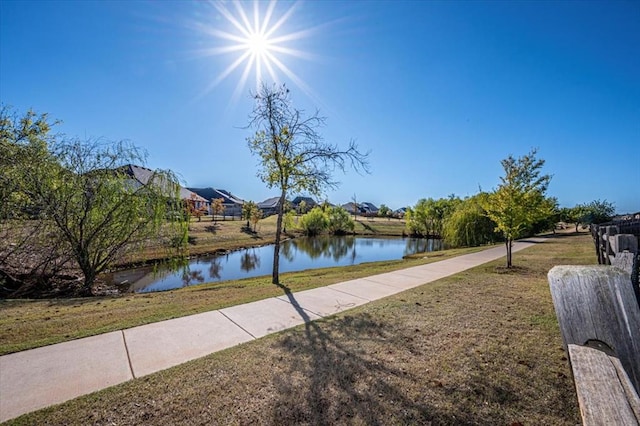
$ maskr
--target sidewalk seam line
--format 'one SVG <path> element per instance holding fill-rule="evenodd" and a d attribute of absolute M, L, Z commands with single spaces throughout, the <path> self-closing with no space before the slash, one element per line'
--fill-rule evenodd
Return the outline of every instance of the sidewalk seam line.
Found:
<path fill-rule="evenodd" d="M 124 345 L 128 363 L 131 374 L 133 379 L 137 378 L 134 372 L 131 359 L 130 353 L 128 347 L 124 330 L 119 330 L 121 331 Z"/>
<path fill-rule="evenodd" d="M 325 315 L 321 315 L 320 313 L 312 311 L 300 305 L 299 304 L 300 309 L 317 316 L 320 318 L 324 318 L 325 316 Z M 293 303 L 288 300 L 285 300 L 281 298 L 284 296 L 276 296 L 275 298 L 294 307 L 294 309 L 296 309 Z M 310 319 L 309 318 L 309 322 L 315 321 L 316 320 Z M 332 314 L 328 314 L 327 316 L 331 315 Z M 309 289 L 312 290 L 314 289 Z"/>
<path fill-rule="evenodd" d="M 243 327 L 233 320 L 223 312 L 221 311 L 223 310 L 219 310 L 219 312 L 233 324 L 251 336 L 254 340 L 258 338 L 255 336 Z"/>
<path fill-rule="evenodd" d="M 332 289 L 332 290 L 348 295 L 355 297 L 357 297 L 367 301 L 368 302 L 364 304 L 380 299 L 369 299 L 347 292 L 346 291 L 333 288 Z M 372 280 L 371 282 L 373 282 Z"/>

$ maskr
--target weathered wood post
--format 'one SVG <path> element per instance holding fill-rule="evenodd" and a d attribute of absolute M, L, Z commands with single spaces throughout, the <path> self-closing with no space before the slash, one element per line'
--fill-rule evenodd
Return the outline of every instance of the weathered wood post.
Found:
<path fill-rule="evenodd" d="M 640 420 L 640 399 L 637 394 L 640 387 L 640 312 L 631 283 L 629 274 L 618 268 L 607 266 L 555 266 L 548 275 L 553 301 L 565 346 L 568 350 L 584 424 L 638 424 Z"/>
<path fill-rule="evenodd" d="M 639 308 L 640 306 L 640 287 L 639 276 L 638 253 L 638 239 L 635 235 L 629 234 L 617 234 L 609 238 L 611 248 L 614 254 L 609 257 L 611 265 L 621 269 L 630 274 L 632 285 Z"/>
<path fill-rule="evenodd" d="M 600 341 L 610 347 L 619 359 L 633 382 L 636 389 L 640 389 L 640 310 L 635 302 L 635 295 L 632 288 L 629 275 L 620 269 L 604 266 L 556 266 L 548 273 L 553 301 L 565 346 L 569 344 L 585 345 L 590 341 Z"/>
<path fill-rule="evenodd" d="M 604 264 L 611 265 L 611 257 L 610 257 L 613 253 L 611 245 L 611 241 L 614 236 L 619 232 L 617 226 L 604 226 L 605 233 L 603 236 L 603 240 L 604 260 L 605 260 Z"/>
<path fill-rule="evenodd" d="M 597 250 L 598 250 L 598 254 L 599 264 L 607 264 L 606 255 L 604 252 L 604 235 L 606 234 L 606 230 L 605 227 L 599 226 L 597 228 L 598 241 L 599 243 Z"/>
<path fill-rule="evenodd" d="M 601 264 L 599 245 L 599 239 L 598 226 L 594 224 L 590 224 L 590 232 L 592 236 L 595 247 L 596 254 L 598 258 L 598 264 Z"/>

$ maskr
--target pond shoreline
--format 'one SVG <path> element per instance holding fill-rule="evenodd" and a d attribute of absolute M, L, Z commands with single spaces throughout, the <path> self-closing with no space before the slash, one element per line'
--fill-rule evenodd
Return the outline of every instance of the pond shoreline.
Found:
<path fill-rule="evenodd" d="M 267 246 L 275 243 L 275 238 L 269 238 L 258 244 L 239 245 L 228 248 L 220 248 L 202 251 L 199 250 L 192 254 L 183 257 L 188 260 L 219 255 L 223 255 L 238 251 Z M 117 264 L 109 271 L 110 273 L 133 268 L 147 266 L 151 266 L 182 257 L 180 256 L 167 257 L 149 256 L 141 260 L 127 261 Z M 415 238 L 442 239 L 437 236 L 429 236 L 425 237 L 403 233 L 393 233 L 375 234 L 354 232 L 338 236 L 350 236 L 366 238 Z M 303 234 L 297 234 L 287 233 L 287 238 L 282 238 L 280 242 L 307 237 Z"/>
<path fill-rule="evenodd" d="M 210 282 L 217 283 L 251 277 L 266 276 L 271 273 L 271 262 L 273 258 L 274 244 L 266 244 L 255 245 L 218 252 L 212 255 L 201 255 L 185 257 L 175 261 L 163 261 L 132 268 L 122 269 L 103 276 L 103 281 L 112 293 L 116 287 L 119 293 L 163 291 Z M 405 237 L 357 235 L 349 234 L 340 236 L 324 235 L 312 237 L 287 238 L 281 241 L 280 272 L 289 272 L 347 266 L 363 263 L 403 259 L 407 255 L 412 256 L 418 253 L 443 250 L 441 240 Z"/>

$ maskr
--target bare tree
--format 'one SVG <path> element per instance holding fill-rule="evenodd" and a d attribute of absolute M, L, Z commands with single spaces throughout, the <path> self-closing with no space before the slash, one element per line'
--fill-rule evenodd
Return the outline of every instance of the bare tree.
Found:
<path fill-rule="evenodd" d="M 262 85 L 257 93 L 253 95 L 255 106 L 249 117 L 249 128 L 255 129 L 256 133 L 247 140 L 252 153 L 260 158 L 258 176 L 270 188 L 276 187 L 280 189 L 280 200 L 278 207 L 272 278 L 273 284 L 279 284 L 279 256 L 284 207 L 287 194 L 306 191 L 318 196 L 325 188 L 336 188 L 339 183 L 333 179 L 332 174 L 337 169 L 344 172 L 348 164 L 357 171 L 368 172 L 368 153 L 361 153 L 353 139 L 345 149 L 341 149 L 336 145 L 324 142 L 318 130 L 325 125 L 325 118 L 318 115 L 318 111 L 309 117 L 305 116 L 304 112 L 292 106 L 289 90 L 284 86 L 270 86 Z"/>
<path fill-rule="evenodd" d="M 354 193 L 351 200 L 352 200 L 353 212 L 354 217 L 354 221 L 357 220 L 357 214 L 359 209 L 359 205 L 357 202 L 357 197 L 355 193 Z"/>

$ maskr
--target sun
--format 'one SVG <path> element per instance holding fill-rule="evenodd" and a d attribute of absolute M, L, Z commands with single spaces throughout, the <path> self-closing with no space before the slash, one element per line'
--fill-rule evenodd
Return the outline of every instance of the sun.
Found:
<path fill-rule="evenodd" d="M 265 57 L 269 49 L 269 39 L 265 37 L 261 34 L 254 34 L 248 41 L 248 47 L 251 51 L 254 57 Z"/>
<path fill-rule="evenodd" d="M 284 8 L 278 8 L 275 0 L 268 3 L 264 2 L 242 3 L 238 1 L 213 3 L 215 15 L 214 23 L 200 22 L 197 28 L 208 36 L 213 46 L 200 50 L 203 56 L 223 56 L 231 61 L 206 88 L 205 93 L 209 92 L 226 79 L 234 75 L 239 77 L 232 99 L 236 101 L 242 93 L 246 92 L 250 80 L 255 81 L 255 86 L 249 89 L 256 89 L 263 83 L 281 83 L 284 78 L 296 85 L 305 93 L 313 97 L 312 90 L 304 82 L 286 63 L 288 58 L 312 59 L 313 55 L 295 48 L 295 42 L 312 34 L 316 29 L 312 28 L 299 31 L 287 32 L 286 25 L 298 7 L 298 3 L 293 3 Z M 247 5 L 249 10 L 244 10 Z"/>

